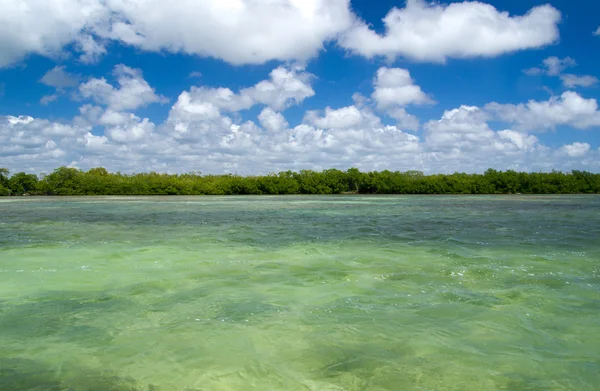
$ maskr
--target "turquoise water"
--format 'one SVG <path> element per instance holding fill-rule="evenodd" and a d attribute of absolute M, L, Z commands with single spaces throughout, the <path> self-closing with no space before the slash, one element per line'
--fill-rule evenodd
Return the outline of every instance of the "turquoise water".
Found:
<path fill-rule="evenodd" d="M 117 197 L 0 199 L 0 390 L 120 391 L 200 390 L 599 390 L 600 378 L 600 196 L 426 196 L 346 196 L 312 197 Z"/>

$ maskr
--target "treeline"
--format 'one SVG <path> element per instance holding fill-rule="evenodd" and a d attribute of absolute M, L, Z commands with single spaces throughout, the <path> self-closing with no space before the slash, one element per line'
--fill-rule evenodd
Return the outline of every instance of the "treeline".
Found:
<path fill-rule="evenodd" d="M 198 173 L 178 174 L 143 173 L 135 174 L 109 173 L 105 168 L 96 168 L 86 171 L 61 166 L 48 175 L 40 176 L 20 172 L 10 176 L 7 169 L 0 169 L 0 195 L 211 195 L 247 195 L 314 194 L 340 194 L 347 193 L 370 194 L 557 194 L 600 193 L 600 175 L 583 171 L 539 173 L 488 170 L 483 174 L 467 174 L 463 173 L 426 175 L 419 171 L 397 172 L 386 171 L 376 172 L 361 172 L 354 167 L 345 171 L 330 169 L 319 172 L 306 170 L 298 172 L 288 171 L 261 176 L 215 175 L 202 175 Z"/>

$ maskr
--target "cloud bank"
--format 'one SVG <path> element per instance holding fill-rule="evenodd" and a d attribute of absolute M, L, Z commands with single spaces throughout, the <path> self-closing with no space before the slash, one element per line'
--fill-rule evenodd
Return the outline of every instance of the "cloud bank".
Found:
<path fill-rule="evenodd" d="M 117 42 L 143 51 L 181 53 L 220 59 L 231 64 L 261 64 L 272 60 L 304 62 L 316 56 L 329 43 L 335 43 L 353 53 L 367 57 L 382 56 L 393 58 L 400 56 L 419 61 L 443 62 L 448 58 L 492 57 L 515 51 L 542 47 L 556 42 L 559 37 L 558 24 L 561 19 L 561 13 L 549 5 L 534 7 L 523 15 L 510 15 L 489 5 L 477 2 L 465 2 L 446 5 L 430 5 L 421 0 L 408 0 L 405 8 L 393 8 L 384 19 L 386 33 L 380 36 L 354 14 L 349 0 L 182 0 L 167 2 L 160 0 L 3 0 L 0 16 L 0 68 L 13 65 L 32 54 L 57 58 L 66 55 L 67 47 L 76 50 L 82 63 L 94 62 L 107 53 L 110 42 Z"/>
<path fill-rule="evenodd" d="M 301 103 L 315 94 L 311 84 L 315 77 L 296 67 L 276 67 L 265 80 L 236 92 L 226 88 L 193 87 L 178 96 L 164 122 L 155 123 L 134 113 L 136 108 L 166 102 L 145 80 L 141 71 L 119 64 L 114 71 L 117 87 L 100 78 L 85 81 L 77 87 L 83 100 L 78 116 L 65 124 L 28 116 L 0 116 L 0 165 L 13 171 L 46 172 L 61 165 L 70 165 L 85 169 L 102 166 L 114 171 L 130 172 L 151 170 L 174 172 L 201 171 L 207 173 L 236 172 L 242 174 L 261 174 L 286 170 L 358 167 L 362 170 L 420 170 L 426 172 L 479 172 L 488 168 L 534 171 L 558 169 L 600 170 L 600 152 L 586 143 L 578 142 L 554 148 L 545 145 L 533 134 L 567 124 L 579 129 L 600 128 L 600 113 L 597 102 L 570 91 L 546 101 L 533 101 L 517 104 L 490 103 L 482 107 L 464 105 L 444 112 L 438 120 L 426 121 L 419 132 L 411 132 L 408 126 L 386 124 L 383 115 L 390 110 L 402 109 L 410 117 L 406 107 L 416 104 L 434 104 L 430 97 L 418 86 L 407 71 L 399 68 L 381 68 L 374 74 L 371 99 L 355 95 L 353 105 L 307 111 L 298 125 L 290 125 L 283 112 L 287 107 Z M 238 112 L 258 106 L 259 112 L 255 120 L 240 121 Z M 492 121 L 501 121 L 506 127 L 494 130 L 491 125 Z M 391 89 L 381 94 L 381 88 Z"/>

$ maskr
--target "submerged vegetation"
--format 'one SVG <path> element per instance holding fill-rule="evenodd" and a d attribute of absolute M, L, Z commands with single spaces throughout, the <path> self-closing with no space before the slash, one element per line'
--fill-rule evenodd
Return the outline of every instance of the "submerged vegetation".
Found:
<path fill-rule="evenodd" d="M 463 173 L 426 175 L 419 171 L 393 172 L 387 170 L 379 172 L 361 172 L 354 167 L 345 171 L 330 169 L 319 172 L 307 170 L 296 172 L 288 171 L 261 176 L 217 175 L 202 175 L 198 173 L 177 174 L 143 173 L 133 174 L 109 173 L 105 168 L 94 168 L 87 171 L 61 166 L 48 175 L 38 176 L 21 172 L 9 176 L 8 169 L 0 168 L 0 194 L 5 196 L 26 194 L 33 195 L 263 195 L 304 194 L 339 194 L 348 193 L 371 194 L 559 194 L 600 193 L 600 175 L 583 171 L 539 173 L 488 170 L 483 174 L 469 174 Z"/>

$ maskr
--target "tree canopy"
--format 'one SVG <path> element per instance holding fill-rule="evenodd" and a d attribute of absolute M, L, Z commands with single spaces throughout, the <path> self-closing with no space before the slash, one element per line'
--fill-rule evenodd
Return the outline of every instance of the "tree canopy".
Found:
<path fill-rule="evenodd" d="M 334 194 L 352 193 L 365 194 L 559 194 L 600 193 L 600 175 L 583 171 L 538 173 L 488 170 L 483 174 L 469 174 L 463 173 L 426 175 L 419 171 L 395 172 L 386 170 L 379 172 L 361 172 L 354 167 L 347 170 L 329 169 L 320 172 L 308 170 L 297 172 L 288 171 L 260 176 L 218 175 L 203 175 L 197 172 L 182 174 L 141 173 L 133 174 L 111 173 L 100 167 L 85 171 L 68 167 L 59 167 L 50 174 L 42 177 L 21 172 L 9 176 L 9 170 L 0 167 L 0 195 L 223 195 Z"/>

